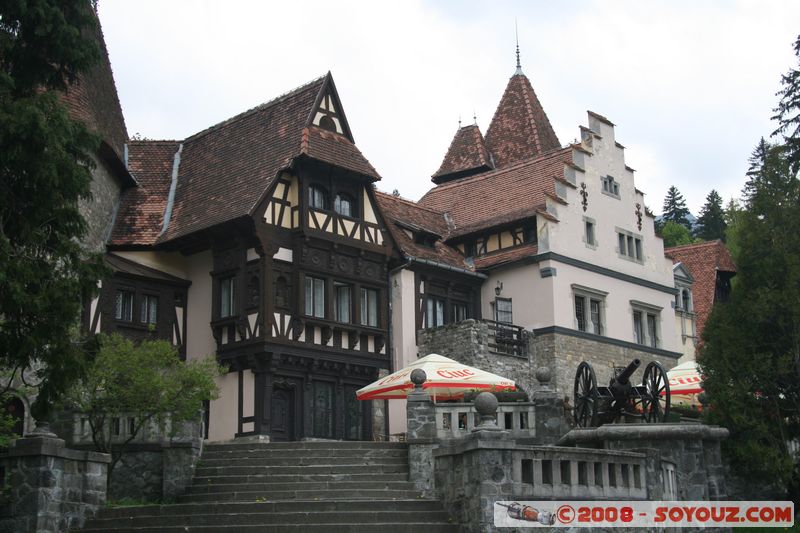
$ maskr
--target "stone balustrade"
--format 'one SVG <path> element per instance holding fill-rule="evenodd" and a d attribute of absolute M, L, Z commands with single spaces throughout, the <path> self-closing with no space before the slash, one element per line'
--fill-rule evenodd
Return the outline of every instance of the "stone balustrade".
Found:
<path fill-rule="evenodd" d="M 437 438 L 444 439 L 461 438 L 471 433 L 480 422 L 478 413 L 473 403 L 447 403 L 445 404 L 434 404 Z M 534 437 L 536 425 L 535 416 L 536 409 L 534 402 L 510 402 L 508 403 L 499 403 L 496 416 L 496 423 L 500 429 L 508 431 L 512 437 Z"/>

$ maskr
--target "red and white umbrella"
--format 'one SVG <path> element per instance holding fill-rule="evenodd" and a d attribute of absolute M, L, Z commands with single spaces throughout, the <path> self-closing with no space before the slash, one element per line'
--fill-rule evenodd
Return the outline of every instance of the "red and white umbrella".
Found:
<path fill-rule="evenodd" d="M 698 395 L 703 392 L 702 384 L 703 379 L 699 372 L 695 361 L 688 361 L 673 368 L 667 372 L 671 395 L 671 403 L 674 405 L 687 405 L 700 407 L 700 403 L 698 399 Z"/>
<path fill-rule="evenodd" d="M 500 392 L 516 390 L 514 381 L 458 362 L 449 358 L 436 354 L 430 354 L 416 361 L 408 366 L 357 391 L 357 399 L 362 400 L 403 399 L 413 390 L 414 386 L 410 379 L 411 372 L 418 368 L 425 371 L 427 378 L 422 387 L 435 399 L 446 400 L 463 398 L 465 392 L 478 391 Z"/>

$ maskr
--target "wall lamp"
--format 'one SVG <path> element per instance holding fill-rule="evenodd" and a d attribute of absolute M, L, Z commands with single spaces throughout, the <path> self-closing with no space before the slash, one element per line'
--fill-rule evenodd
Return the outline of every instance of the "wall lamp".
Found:
<path fill-rule="evenodd" d="M 503 284 L 501 281 L 497 281 L 497 284 L 495 288 L 495 292 L 496 296 L 499 296 L 501 293 L 503 289 Z"/>

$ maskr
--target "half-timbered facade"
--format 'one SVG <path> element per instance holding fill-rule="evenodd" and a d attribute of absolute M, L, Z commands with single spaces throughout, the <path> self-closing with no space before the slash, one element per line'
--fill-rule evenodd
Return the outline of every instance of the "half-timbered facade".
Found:
<path fill-rule="evenodd" d="M 297 440 L 305 438 L 368 439 L 386 429 L 373 427 L 371 403 L 357 401 L 354 392 L 390 369 L 388 272 L 396 253 L 377 204 L 373 185 L 380 177 L 356 147 L 331 74 L 182 141 L 135 141 L 129 145 L 129 167 L 143 185 L 125 197 L 109 247 L 119 268 L 90 309 L 92 331 L 122 330 L 135 336 L 152 335 L 167 338 L 168 327 L 183 321 L 174 339 L 190 360 L 212 354 L 229 372 L 220 379 L 220 398 L 210 403 L 209 438 L 219 440 L 251 435 L 266 435 L 275 440 Z M 171 283 L 183 291 L 170 296 Z"/>

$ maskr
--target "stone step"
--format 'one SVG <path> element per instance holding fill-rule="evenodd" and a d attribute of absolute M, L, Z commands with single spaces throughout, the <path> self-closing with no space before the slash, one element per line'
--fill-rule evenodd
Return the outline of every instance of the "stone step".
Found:
<path fill-rule="evenodd" d="M 110 530 L 115 527 L 140 527 L 209 526 L 258 525 L 279 525 L 304 524 L 310 521 L 319 524 L 356 524 L 422 522 L 434 523 L 438 522 L 447 523 L 448 517 L 444 510 L 430 511 L 412 510 L 400 511 L 367 510 L 373 506 L 372 502 L 364 502 L 362 511 L 318 511 L 312 504 L 303 512 L 273 512 L 217 514 L 169 515 L 155 517 L 147 516 L 134 516 L 96 519 L 92 523 L 92 527 Z"/>
<path fill-rule="evenodd" d="M 411 481 L 330 481 L 328 482 L 301 482 L 279 483 L 274 482 L 233 484 L 193 484 L 189 489 L 189 494 L 202 494 L 236 492 L 254 492 L 265 491 L 269 492 L 282 491 L 348 490 L 414 490 L 415 486 Z"/>
<path fill-rule="evenodd" d="M 268 491 L 243 491 L 197 494 L 186 494 L 178 497 L 178 503 L 223 502 L 235 501 L 242 502 L 248 502 L 298 500 L 360 500 L 393 499 L 402 500 L 422 498 L 421 492 L 417 490 L 386 490 L 378 491 L 374 489 L 335 489 L 331 490 L 290 490 Z"/>
<path fill-rule="evenodd" d="M 367 502 L 360 500 L 310 500 L 247 502 L 190 503 L 107 508 L 102 510 L 101 517 L 109 519 L 133 516 L 148 517 L 156 517 L 178 515 L 252 513 L 285 512 L 306 512 L 311 508 L 318 512 L 327 511 L 339 511 L 343 512 L 363 510 L 365 505 L 373 505 L 385 511 L 407 511 L 411 510 L 428 511 L 440 511 L 442 507 L 440 501 L 427 499 L 383 499 L 379 497 Z"/>
<path fill-rule="evenodd" d="M 408 463 L 393 465 L 379 465 L 357 464 L 301 466 L 260 466 L 256 465 L 244 466 L 229 466 L 209 467 L 199 466 L 195 472 L 196 477 L 230 475 L 257 475 L 300 474 L 358 474 L 379 473 L 383 474 L 400 473 L 408 473 Z"/>
<path fill-rule="evenodd" d="M 301 458 L 346 457 L 372 458 L 389 457 L 407 457 L 408 451 L 406 447 L 380 448 L 375 449 L 369 448 L 332 448 L 300 449 L 270 448 L 266 445 L 256 449 L 237 449 L 209 450 L 207 445 L 203 452 L 202 459 L 262 458 L 271 458 L 275 457 L 286 458 Z"/>
<path fill-rule="evenodd" d="M 205 444 L 204 450 L 209 452 L 228 451 L 255 450 L 317 450 L 321 449 L 340 450 L 346 449 L 371 450 L 394 449 L 407 449 L 407 443 L 393 442 L 349 441 L 293 441 L 291 442 L 252 443 L 242 442 L 220 443 Z"/>
<path fill-rule="evenodd" d="M 407 464 L 409 458 L 404 457 L 295 457 L 291 458 L 279 457 L 271 457 L 267 458 L 259 457 L 235 458 L 202 458 L 196 467 L 201 468 L 207 467 L 266 466 L 301 466 L 340 465 L 368 465 L 372 466 L 383 465 L 398 465 Z"/>
<path fill-rule="evenodd" d="M 384 523 L 377 522 L 364 524 L 349 523 L 345 524 L 336 524 L 311 522 L 299 524 L 247 525 L 223 526 L 182 526 L 168 527 L 160 526 L 139 528 L 135 527 L 89 528 L 81 530 L 86 533 L 112 532 L 117 533 L 281 533 L 417 533 L 458 533 L 462 530 L 457 524 L 434 522 L 424 522 L 416 521 L 401 523 L 388 522 Z"/>
<path fill-rule="evenodd" d="M 220 484 L 257 483 L 275 482 L 276 483 L 309 482 L 358 481 L 408 481 L 408 473 L 366 473 L 362 474 L 290 474 L 268 475 L 260 474 L 246 475 L 196 476 L 191 483 L 197 485 Z"/>

